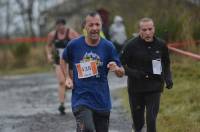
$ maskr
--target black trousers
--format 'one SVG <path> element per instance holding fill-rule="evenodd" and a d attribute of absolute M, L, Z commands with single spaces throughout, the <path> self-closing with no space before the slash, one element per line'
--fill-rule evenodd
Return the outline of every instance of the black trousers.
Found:
<path fill-rule="evenodd" d="M 77 127 L 77 132 L 108 132 L 109 130 L 109 122 L 110 112 L 101 112 L 93 110 L 85 106 L 80 106 L 73 110 L 74 115 L 76 119 Z"/>
<path fill-rule="evenodd" d="M 129 91 L 129 100 L 131 111 L 133 122 L 133 127 L 135 130 L 135 132 L 141 132 L 141 130 L 143 127 L 145 123 L 145 107 L 146 109 L 146 116 L 147 132 L 156 132 L 156 120 L 159 109 L 160 99 L 161 94 L 160 92 L 156 92 L 138 93 L 130 93 Z"/>

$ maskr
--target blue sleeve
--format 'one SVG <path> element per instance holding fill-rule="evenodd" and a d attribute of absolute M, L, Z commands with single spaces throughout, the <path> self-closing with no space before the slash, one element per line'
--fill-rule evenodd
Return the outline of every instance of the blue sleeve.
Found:
<path fill-rule="evenodd" d="M 62 59 L 66 61 L 64 62 L 68 62 L 69 63 L 71 59 L 71 49 L 70 51 L 71 47 L 70 44 L 67 46 L 66 46 L 62 55 Z"/>
<path fill-rule="evenodd" d="M 62 55 L 62 59 L 66 61 L 67 61 L 67 47 L 65 47 L 65 48 Z"/>
<path fill-rule="evenodd" d="M 112 49 L 111 54 L 111 61 L 115 61 L 118 66 L 121 67 L 122 65 L 119 58 L 119 54 L 118 54 L 116 49 L 114 45 L 111 43 L 111 51 Z"/>
<path fill-rule="evenodd" d="M 65 41 L 64 44 L 66 48 L 67 46 L 70 41 Z"/>

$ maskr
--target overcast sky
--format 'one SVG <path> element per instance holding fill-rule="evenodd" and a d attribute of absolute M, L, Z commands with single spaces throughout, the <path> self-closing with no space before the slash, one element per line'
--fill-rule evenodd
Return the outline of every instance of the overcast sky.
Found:
<path fill-rule="evenodd" d="M 24 30 L 24 26 L 23 23 L 22 18 L 19 14 L 19 7 L 15 0 L 0 0 L 0 2 L 4 3 L 9 2 L 10 6 L 9 11 L 11 22 L 9 29 L 10 34 L 11 33 L 17 30 L 17 31 Z M 38 31 L 38 26 L 37 22 L 39 14 L 39 10 L 42 11 L 45 9 L 49 8 L 58 4 L 62 3 L 65 0 L 35 0 L 33 13 L 35 21 L 34 22 L 34 28 L 37 33 Z M 1 21 L 0 28 L 0 34 L 5 34 L 6 32 L 6 14 L 7 16 L 6 7 L 7 9 L 6 5 L 2 7 L 1 5 L 0 10 L 0 16 L 1 18 L 0 23 Z M 29 0 L 21 0 L 25 3 L 26 7 L 28 5 L 27 2 Z"/>

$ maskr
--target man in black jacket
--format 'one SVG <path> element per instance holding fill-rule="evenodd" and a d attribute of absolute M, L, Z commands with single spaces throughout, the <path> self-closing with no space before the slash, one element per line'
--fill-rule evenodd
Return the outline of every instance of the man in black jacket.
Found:
<path fill-rule="evenodd" d="M 121 61 L 125 69 L 125 73 L 128 77 L 128 87 L 129 101 L 132 114 L 133 125 L 135 132 L 141 132 L 145 121 L 144 117 L 145 107 L 146 109 L 146 116 L 147 132 L 156 132 L 156 119 L 159 109 L 160 100 L 160 96 L 164 86 L 164 81 L 166 84 L 166 88 L 171 89 L 173 85 L 170 68 L 170 60 L 168 50 L 166 43 L 162 40 L 154 36 L 155 30 L 154 23 L 151 18 L 142 18 L 139 22 L 139 35 L 127 42 L 126 46 L 122 52 Z"/>

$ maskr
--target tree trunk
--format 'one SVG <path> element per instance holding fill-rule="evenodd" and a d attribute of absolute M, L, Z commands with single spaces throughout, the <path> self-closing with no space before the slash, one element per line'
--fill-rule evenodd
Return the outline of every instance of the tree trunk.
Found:
<path fill-rule="evenodd" d="M 9 14 L 10 10 L 10 5 L 9 1 L 6 1 L 6 31 L 5 38 L 9 39 L 10 37 L 9 31 L 10 23 L 10 12 Z"/>

